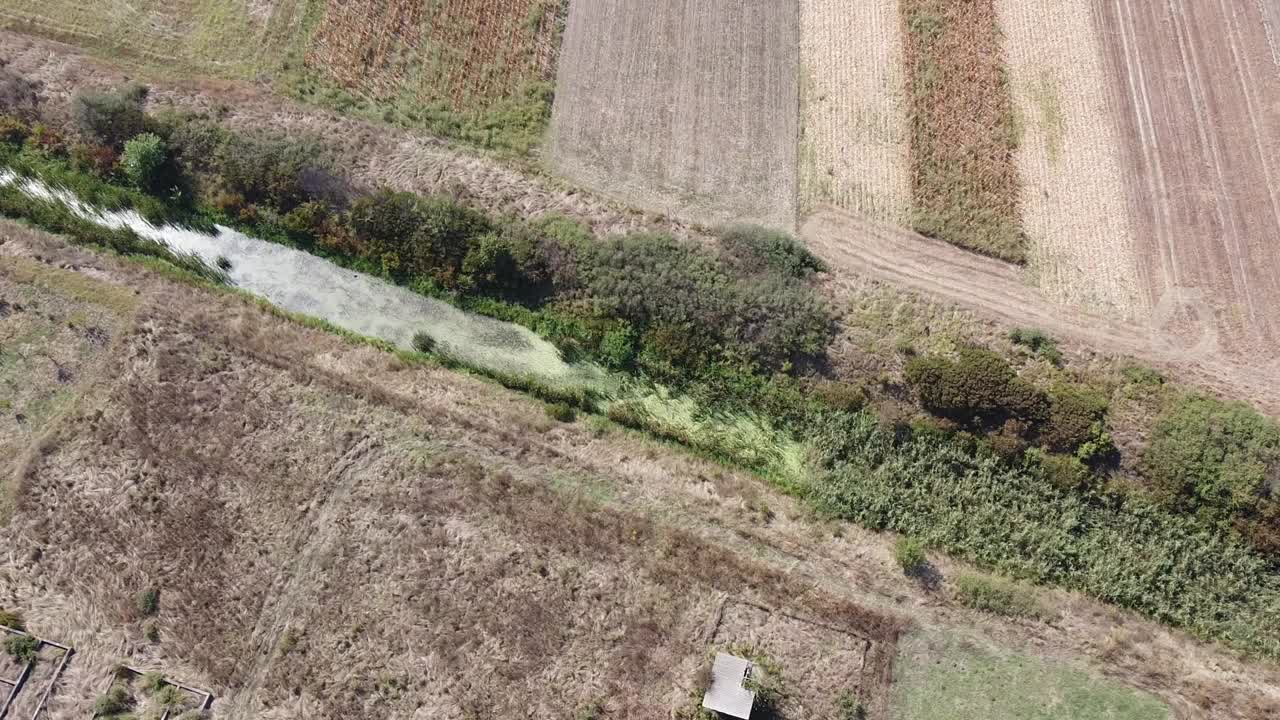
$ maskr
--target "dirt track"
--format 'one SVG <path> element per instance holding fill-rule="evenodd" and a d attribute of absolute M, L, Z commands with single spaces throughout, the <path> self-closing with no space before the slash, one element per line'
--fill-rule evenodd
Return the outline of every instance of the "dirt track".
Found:
<path fill-rule="evenodd" d="M 1212 313 L 1227 353 L 1273 355 L 1280 338 L 1280 194 L 1280 70 L 1268 36 L 1267 12 L 1274 23 L 1280 13 L 1275 4 L 1248 0 L 1095 0 L 1095 12 L 1108 71 L 1109 91 L 1127 147 L 1126 180 L 1142 275 L 1156 307 L 1168 291 L 1183 287 L 1202 294 Z"/>
<path fill-rule="evenodd" d="M 1204 331 L 1189 343 L 1181 332 L 1169 333 L 1170 322 L 1179 319 L 1176 313 L 1159 309 L 1150 326 L 1069 309 L 1049 300 L 1031 284 L 1022 269 L 1011 264 L 970 253 L 949 244 L 892 227 L 872 223 L 833 208 L 824 208 L 806 220 L 799 232 L 806 245 L 834 268 L 830 281 L 834 294 L 841 295 L 845 281 L 860 274 L 970 308 L 983 315 L 1011 325 L 1036 327 L 1087 346 L 1134 357 L 1229 398 L 1247 400 L 1272 413 L 1280 413 L 1280 363 L 1259 364 L 1221 353 L 1213 327 L 1198 328 Z M 1196 298 L 1188 296 L 1165 303 L 1164 307 L 1197 307 Z"/>

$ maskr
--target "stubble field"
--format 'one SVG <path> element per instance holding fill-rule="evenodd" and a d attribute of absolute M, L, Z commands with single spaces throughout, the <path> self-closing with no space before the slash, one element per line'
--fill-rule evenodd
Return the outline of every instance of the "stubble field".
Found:
<path fill-rule="evenodd" d="M 900 12 L 898 0 L 864 0 L 851 8 L 849 3 L 832 0 L 803 0 L 800 4 L 801 119 L 800 124 L 799 214 L 803 215 L 826 203 L 884 223 L 903 224 L 909 223 L 911 202 L 907 119 Z"/>
<path fill-rule="evenodd" d="M 1055 0 L 1033 1 L 999 0 L 996 4 L 1013 99 L 1020 121 L 1021 139 L 1016 155 L 1022 184 L 1020 212 L 1028 238 L 1028 270 L 1048 296 L 1058 302 L 1124 318 L 1145 319 L 1150 300 L 1141 289 L 1134 238 L 1125 203 L 1122 147 L 1104 88 L 1106 84 L 1099 41 L 1088 4 Z"/>
<path fill-rule="evenodd" d="M 770 0 L 642 3 L 602 0 L 572 3 L 563 41 L 549 140 L 550 162 L 559 173 L 596 191 L 653 212 L 707 223 L 752 221 L 789 229 L 795 223 L 799 23 L 797 6 Z"/>

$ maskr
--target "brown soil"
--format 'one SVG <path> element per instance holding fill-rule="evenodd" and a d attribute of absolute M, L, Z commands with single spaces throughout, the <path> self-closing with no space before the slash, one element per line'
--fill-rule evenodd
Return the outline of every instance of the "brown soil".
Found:
<path fill-rule="evenodd" d="M 757 222 L 787 229 L 794 227 L 796 207 L 799 23 L 798 4 L 763 0 L 704 0 L 700 2 L 602 0 L 572 3 L 561 51 L 549 144 L 550 160 L 557 171 L 606 195 L 670 216 L 708 223 Z"/>
<path fill-rule="evenodd" d="M 1108 69 L 1108 92 L 1126 143 L 1128 201 L 1137 239 L 1144 283 L 1157 310 L 1172 296 L 1201 297 L 1225 352 L 1244 357 L 1274 358 L 1280 334 L 1280 257 L 1275 245 L 1280 233 L 1280 71 L 1267 19 L 1275 20 L 1274 3 L 1240 0 L 1137 2 L 1130 0 L 1097 0 L 1093 6 Z"/>

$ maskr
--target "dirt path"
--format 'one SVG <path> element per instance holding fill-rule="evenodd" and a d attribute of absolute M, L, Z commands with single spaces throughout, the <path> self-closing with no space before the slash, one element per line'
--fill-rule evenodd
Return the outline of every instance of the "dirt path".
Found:
<path fill-rule="evenodd" d="M 1201 327 L 1202 333 L 1189 343 L 1178 320 L 1180 310 L 1205 311 L 1198 296 L 1170 293 L 1163 297 L 1149 326 L 1061 307 L 1032 287 L 1021 268 L 906 231 L 873 223 L 832 208 L 824 208 L 806 220 L 799 233 L 809 248 L 834 267 L 830 282 L 838 295 L 845 280 L 856 275 L 864 275 L 972 309 L 985 316 L 1010 325 L 1037 327 L 1053 334 L 1090 347 L 1131 356 L 1227 397 L 1247 400 L 1272 413 L 1280 413 L 1280 363 L 1256 363 L 1223 353 L 1212 325 Z"/>
<path fill-rule="evenodd" d="M 1111 97 L 1126 144 L 1129 207 L 1136 234 L 1141 271 L 1154 303 L 1173 288 L 1199 292 L 1212 312 L 1225 350 L 1239 354 L 1274 355 L 1280 336 L 1280 247 L 1280 72 L 1268 23 L 1280 15 L 1275 4 L 1246 0 L 1094 0 L 1095 22 L 1101 35 Z"/>

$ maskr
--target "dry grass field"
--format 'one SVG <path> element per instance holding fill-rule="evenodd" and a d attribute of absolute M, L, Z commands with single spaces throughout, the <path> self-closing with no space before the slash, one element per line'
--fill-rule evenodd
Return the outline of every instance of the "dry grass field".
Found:
<path fill-rule="evenodd" d="M 1108 101 L 1100 46 L 1088 4 L 1060 0 L 1041 1 L 996 0 L 1013 101 L 1021 122 L 1022 138 L 1016 154 L 1023 187 L 1020 211 L 1028 240 L 1028 266 L 1037 283 L 1049 297 L 1066 305 L 1084 306 L 1096 313 L 1112 313 L 1121 318 L 1145 318 L 1150 300 L 1141 288 L 1134 238 L 1125 203 L 1122 147 Z"/>
<path fill-rule="evenodd" d="M 682 2 L 667 0 L 645 3 L 604 0 L 572 3 L 563 42 L 549 142 L 551 164 L 561 174 L 592 189 L 651 211 L 702 222 L 753 221 L 784 228 L 794 226 L 796 201 L 799 15 L 796 5 L 769 0 Z"/>
<path fill-rule="evenodd" d="M 122 60 L 134 62 L 170 75 L 192 73 L 229 77 L 250 78 L 260 73 L 277 71 L 288 55 L 297 50 L 306 32 L 307 0 L 269 0 L 261 3 L 244 0 L 160 0 L 84 2 L 80 0 L 6 0 L 0 4 L 0 21 L 12 28 L 66 40 Z"/>
<path fill-rule="evenodd" d="M 800 127 L 799 213 L 806 214 L 825 202 L 875 220 L 901 225 L 910 222 L 911 194 L 908 130 L 899 0 L 863 0 L 854 6 L 834 0 L 801 0 L 800 11 L 801 122 Z"/>
<path fill-rule="evenodd" d="M 1144 283 L 1157 310 L 1179 296 L 1202 298 L 1212 317 L 1199 319 L 1215 327 L 1225 351 L 1243 356 L 1273 358 L 1280 339 L 1280 254 L 1275 243 L 1280 234 L 1280 70 L 1274 50 L 1274 3 L 1239 0 L 1151 3 L 1122 0 L 1097 0 L 1093 5 L 1101 32 L 1110 94 L 1125 142 L 1125 179 Z M 1187 332 L 1193 342 L 1200 330 L 1194 327 Z"/>
<path fill-rule="evenodd" d="M 947 2 L 942 0 L 900 0 L 910 122 L 912 191 L 914 202 L 911 226 L 920 233 L 1007 260 L 1022 261 L 1026 256 L 1026 240 L 1020 217 L 1020 180 L 1014 155 L 1019 139 L 1005 68 L 994 0 Z"/>

